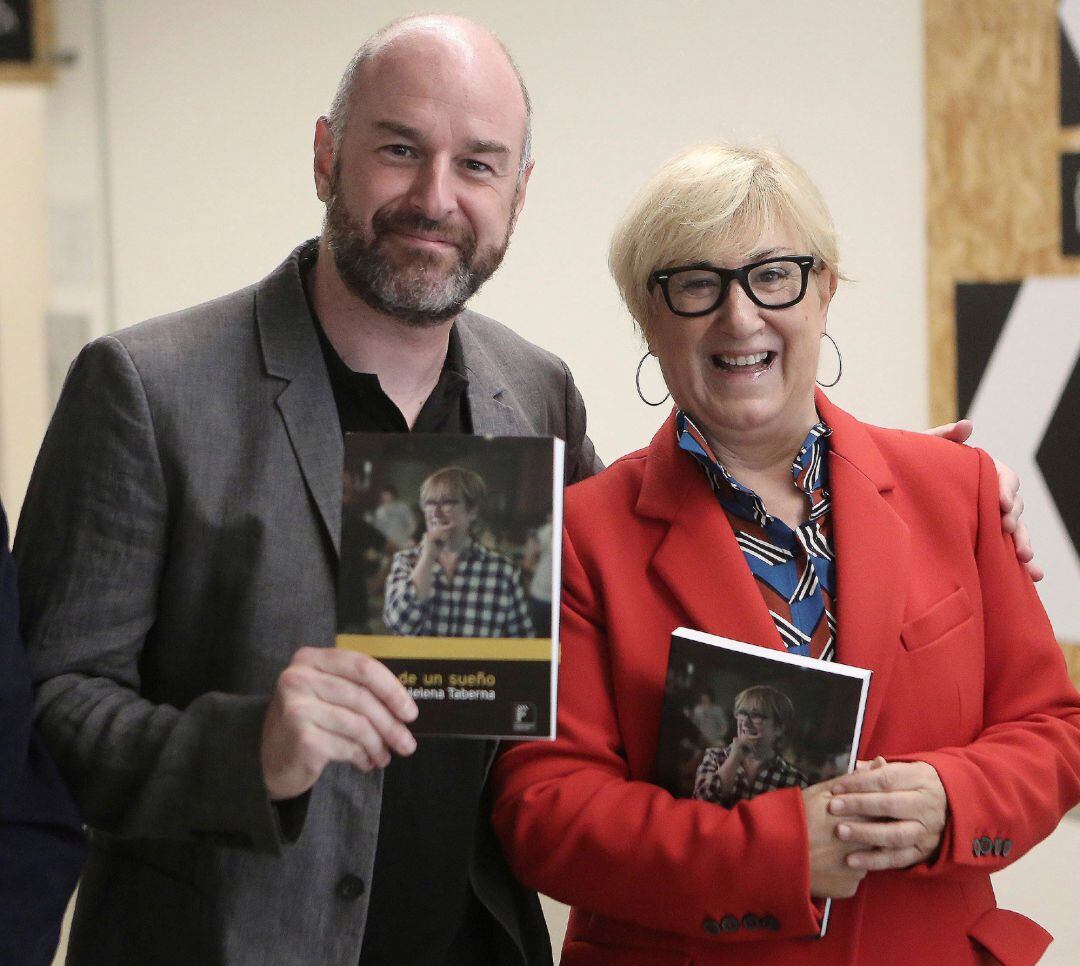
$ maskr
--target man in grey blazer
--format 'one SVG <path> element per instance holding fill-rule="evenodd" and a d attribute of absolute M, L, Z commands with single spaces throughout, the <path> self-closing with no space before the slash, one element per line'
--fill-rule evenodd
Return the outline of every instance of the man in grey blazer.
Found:
<path fill-rule="evenodd" d="M 490 33 L 456 17 L 407 19 L 374 36 L 349 66 L 330 112 L 316 127 L 315 183 L 328 212 L 321 238 L 299 248 L 263 281 L 229 296 L 101 338 L 83 350 L 69 375 L 33 475 L 18 534 L 25 626 L 38 693 L 38 723 L 92 830 L 92 853 L 80 890 L 68 962 L 199 964 L 463 964 L 551 962 L 537 901 L 513 882 L 490 832 L 482 790 L 494 745 L 415 742 L 407 727 L 417 708 L 391 672 L 370 657 L 332 650 L 341 507 L 342 429 L 353 427 L 560 436 L 566 440 L 568 483 L 597 469 L 581 400 L 565 364 L 463 305 L 499 263 L 524 200 L 530 170 L 528 98 L 508 55 Z M 424 766 L 400 774 L 389 807 L 383 786 L 410 757 Z"/>

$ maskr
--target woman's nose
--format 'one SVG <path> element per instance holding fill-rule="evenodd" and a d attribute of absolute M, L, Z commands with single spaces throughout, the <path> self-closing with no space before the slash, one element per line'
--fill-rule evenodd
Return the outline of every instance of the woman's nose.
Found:
<path fill-rule="evenodd" d="M 731 282 L 723 300 L 717 310 L 716 323 L 732 335 L 742 338 L 755 334 L 764 324 L 758 307 L 750 298 L 739 281 L 736 279 Z"/>

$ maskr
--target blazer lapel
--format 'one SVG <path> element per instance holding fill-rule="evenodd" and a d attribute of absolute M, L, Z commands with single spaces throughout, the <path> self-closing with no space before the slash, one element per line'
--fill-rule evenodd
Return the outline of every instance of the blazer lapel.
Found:
<path fill-rule="evenodd" d="M 504 401 L 508 391 L 496 381 L 481 377 L 470 371 L 467 393 L 474 434 L 494 436 L 526 435 L 526 427 L 516 411 Z"/>
<path fill-rule="evenodd" d="M 493 358 L 488 348 L 467 323 L 457 325 L 468 382 L 467 395 L 474 434 L 496 436 L 519 435 L 537 435 L 539 431 L 530 408 L 521 404 L 507 384 L 505 365 Z M 459 321 L 468 321 L 470 314 L 467 310 Z"/>
<path fill-rule="evenodd" d="M 281 266 L 258 286 L 255 297 L 255 313 L 267 372 L 288 382 L 276 400 L 306 485 L 336 553 L 340 546 L 341 508 L 341 483 L 343 467 L 343 444 L 337 411 L 321 351 L 299 277 L 298 248 Z"/>
<path fill-rule="evenodd" d="M 893 476 L 865 427 L 819 394 L 817 409 L 834 432 L 830 439 L 830 490 L 832 498 L 834 546 L 837 558 L 837 660 L 874 671 L 862 737 L 865 746 L 881 713 L 897 648 L 911 561 L 907 527 L 890 505 Z M 695 462 L 677 448 L 672 413 L 652 441 L 636 511 L 644 517 L 666 520 L 669 526 L 650 564 L 684 611 L 689 624 L 708 633 L 779 649 L 783 646 L 754 579 L 722 511 Z"/>
<path fill-rule="evenodd" d="M 830 439 L 829 480 L 832 503 L 834 548 L 837 561 L 837 661 L 873 670 L 863 734 L 863 747 L 867 746 L 889 691 L 888 682 L 898 649 L 911 561 L 908 528 L 889 503 L 894 484 L 890 469 L 866 429 L 854 418 L 831 404 L 819 393 L 818 410 L 833 432 Z"/>
<path fill-rule="evenodd" d="M 678 449 L 675 437 L 674 412 L 665 422 L 651 443 L 637 509 L 641 515 L 668 521 L 669 526 L 650 564 L 686 614 L 686 622 L 694 629 L 740 641 L 781 649 L 782 642 L 725 516 L 703 474 L 692 458 Z"/>

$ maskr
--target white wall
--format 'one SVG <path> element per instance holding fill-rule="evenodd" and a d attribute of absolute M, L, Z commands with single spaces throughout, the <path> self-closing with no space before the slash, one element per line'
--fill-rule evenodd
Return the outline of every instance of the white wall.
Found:
<path fill-rule="evenodd" d="M 566 357 L 581 384 L 600 452 L 609 459 L 646 442 L 662 416 L 637 401 L 632 380 L 640 349 L 606 272 L 606 248 L 612 225 L 642 182 L 663 159 L 696 140 L 712 137 L 773 138 L 806 166 L 830 200 L 841 231 L 848 272 L 857 279 L 835 302 L 833 326 L 847 365 L 835 398 L 875 421 L 921 427 L 926 421 L 921 10 L 918 3 L 867 4 L 849 0 L 771 3 L 767 15 L 756 0 L 714 2 L 577 2 L 519 3 L 474 1 L 451 5 L 495 27 L 517 58 L 534 97 L 536 167 L 522 220 L 506 263 L 473 305 Z M 200 0 L 163 4 L 146 0 L 104 0 L 104 45 L 116 326 L 213 296 L 265 275 L 299 239 L 317 232 L 321 215 L 310 176 L 312 129 L 353 49 L 377 26 L 414 8 L 403 2 Z"/>
<path fill-rule="evenodd" d="M 47 297 L 46 221 L 44 199 L 44 176 L 41 164 L 44 148 L 45 92 L 40 84 L 14 84 L 0 88 L 0 495 L 14 525 L 48 414 L 45 386 L 45 346 L 44 325 Z"/>

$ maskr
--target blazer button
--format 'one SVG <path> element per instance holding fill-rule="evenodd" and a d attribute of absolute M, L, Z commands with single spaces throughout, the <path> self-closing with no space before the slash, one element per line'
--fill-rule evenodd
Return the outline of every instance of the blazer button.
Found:
<path fill-rule="evenodd" d="M 761 918 L 761 923 L 764 928 L 770 931 L 779 931 L 781 927 L 779 921 L 773 916 L 767 915 Z"/>
<path fill-rule="evenodd" d="M 739 919 L 733 915 L 728 915 L 723 917 L 720 924 L 721 928 L 724 932 L 730 932 L 737 931 L 740 927 Z"/>
<path fill-rule="evenodd" d="M 702 927 L 705 932 L 711 935 L 718 935 L 722 930 L 721 923 L 711 917 L 706 917 L 702 923 Z"/>
<path fill-rule="evenodd" d="M 364 880 L 357 876 L 352 874 L 346 874 L 339 881 L 336 886 L 336 893 L 340 899 L 352 901 L 357 899 L 365 893 L 366 887 Z"/>
<path fill-rule="evenodd" d="M 993 847 L 993 840 L 988 836 L 984 836 L 979 839 L 980 855 L 985 856 L 991 854 Z"/>
<path fill-rule="evenodd" d="M 758 929 L 761 925 L 761 920 L 755 914 L 745 914 L 742 920 L 743 929 L 752 930 Z"/>

